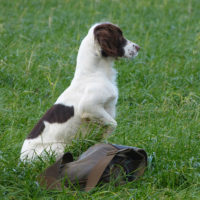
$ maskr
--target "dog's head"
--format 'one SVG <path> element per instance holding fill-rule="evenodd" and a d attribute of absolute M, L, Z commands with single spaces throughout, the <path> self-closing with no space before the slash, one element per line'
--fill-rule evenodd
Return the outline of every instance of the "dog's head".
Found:
<path fill-rule="evenodd" d="M 140 48 L 138 45 L 124 38 L 121 29 L 115 25 L 114 25 L 110 23 L 102 23 L 95 25 L 95 26 L 93 30 L 95 40 L 97 41 L 100 46 L 101 50 L 101 55 L 104 57 L 112 57 L 116 58 L 120 57 L 133 58 L 137 56 Z"/>

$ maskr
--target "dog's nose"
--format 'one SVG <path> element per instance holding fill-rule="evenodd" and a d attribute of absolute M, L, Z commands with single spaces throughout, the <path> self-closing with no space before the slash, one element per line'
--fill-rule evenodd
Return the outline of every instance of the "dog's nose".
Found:
<path fill-rule="evenodd" d="M 134 45 L 137 51 L 141 50 L 140 49 L 140 46 L 136 45 Z"/>

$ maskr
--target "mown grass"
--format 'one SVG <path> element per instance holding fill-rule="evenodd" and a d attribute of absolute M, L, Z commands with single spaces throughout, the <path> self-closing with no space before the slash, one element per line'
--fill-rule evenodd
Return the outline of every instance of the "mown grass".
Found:
<path fill-rule="evenodd" d="M 39 0 L 28 1 L 22 0 L 0 0 L 0 199 L 200 199 L 200 62 L 200 5 L 199 0 L 143 0 L 137 1 L 125 0 L 121 1 L 115 0 L 111 1 L 105 0 L 99 1 Z M 55 101 L 61 92 L 69 85 L 74 73 L 78 48 L 81 40 L 86 34 L 89 27 L 94 23 L 101 21 L 110 21 L 119 25 L 127 38 L 139 44 L 142 48 L 138 57 L 134 60 L 118 60 L 115 66 L 118 72 L 119 99 L 117 109 L 117 117 L 118 127 L 114 134 L 110 136 L 109 142 L 140 147 L 145 149 L 149 156 L 149 165 L 144 175 L 140 180 L 118 187 L 107 185 L 102 188 L 97 188 L 89 193 L 74 191 L 68 189 L 61 192 L 51 192 L 40 189 L 35 177 L 49 164 L 41 162 L 25 165 L 19 163 L 19 155 L 23 141 L 36 122 Z M 79 153 L 96 141 L 83 140 L 76 141 L 68 148 L 77 155 Z"/>

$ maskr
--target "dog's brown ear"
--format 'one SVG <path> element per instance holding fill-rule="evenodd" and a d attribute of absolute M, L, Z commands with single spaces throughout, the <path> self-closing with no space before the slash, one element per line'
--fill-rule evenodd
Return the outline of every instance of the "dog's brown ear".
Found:
<path fill-rule="evenodd" d="M 102 24 L 95 27 L 94 32 L 94 36 L 95 38 L 98 42 L 101 48 L 102 52 L 102 56 L 106 57 L 108 56 L 117 58 L 123 56 L 124 52 L 123 47 L 125 45 L 126 41 L 123 37 L 122 32 L 118 27 L 111 24 L 105 24 L 107 23 L 103 24 Z"/>

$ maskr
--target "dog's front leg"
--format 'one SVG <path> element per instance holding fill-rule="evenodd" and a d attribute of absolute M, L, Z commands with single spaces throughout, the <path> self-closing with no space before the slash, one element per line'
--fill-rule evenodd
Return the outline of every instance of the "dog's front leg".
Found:
<path fill-rule="evenodd" d="M 109 115 L 104 108 L 99 106 L 95 106 L 95 108 L 91 109 L 87 108 L 87 110 L 83 111 L 81 115 L 82 120 L 83 119 L 87 119 L 85 120 L 90 119 L 88 120 L 93 121 L 101 124 L 105 126 L 111 126 L 114 130 L 117 125 L 117 122 Z"/>
<path fill-rule="evenodd" d="M 117 123 L 113 118 L 105 109 L 102 104 L 93 104 L 95 103 L 88 100 L 87 101 L 83 101 L 80 103 L 78 111 L 81 118 L 87 120 L 93 121 L 103 125 L 104 126 L 110 126 L 114 131 L 115 127 L 116 129 Z"/>
<path fill-rule="evenodd" d="M 110 101 L 113 101 L 114 96 L 111 90 L 100 87 L 99 89 L 97 85 L 93 86 L 93 87 L 88 88 L 84 95 L 82 97 L 79 104 L 78 108 L 78 112 L 80 116 L 84 121 L 88 121 L 88 120 L 92 122 L 97 123 L 103 128 L 105 128 L 104 135 L 104 136 L 114 131 L 117 125 L 117 123 L 114 118 L 115 114 L 114 112 L 109 113 Z"/>

